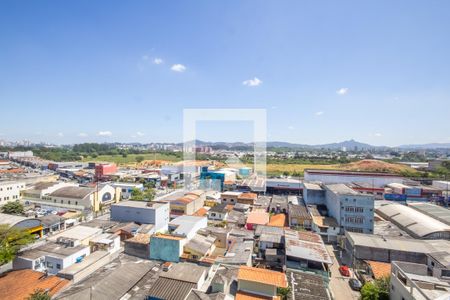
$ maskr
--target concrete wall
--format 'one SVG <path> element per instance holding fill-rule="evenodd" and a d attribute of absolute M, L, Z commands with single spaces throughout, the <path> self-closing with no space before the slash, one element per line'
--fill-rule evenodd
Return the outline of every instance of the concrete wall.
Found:
<path fill-rule="evenodd" d="M 9 202 L 16 201 L 20 199 L 20 192 L 25 189 L 25 183 L 23 182 L 8 182 L 6 183 L 0 183 L 0 206 L 1 206 Z"/>
<path fill-rule="evenodd" d="M 238 290 L 251 293 L 265 296 L 272 297 L 277 295 L 277 288 L 274 286 L 266 284 L 249 281 L 243 280 L 239 280 L 238 283 Z"/>
<path fill-rule="evenodd" d="M 180 255 L 183 253 L 183 248 L 184 244 L 182 240 L 177 240 L 165 238 L 160 238 L 155 236 L 151 238 L 150 247 L 150 259 L 162 260 L 163 261 L 179 262 Z"/>
<path fill-rule="evenodd" d="M 138 257 L 146 259 L 150 259 L 150 244 L 146 244 L 129 242 L 125 241 L 124 248 L 124 252 L 129 255 Z"/>

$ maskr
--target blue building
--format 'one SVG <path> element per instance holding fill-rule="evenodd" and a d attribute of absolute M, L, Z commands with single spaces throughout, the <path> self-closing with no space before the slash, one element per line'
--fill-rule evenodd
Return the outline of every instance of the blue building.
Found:
<path fill-rule="evenodd" d="M 182 237 L 171 235 L 162 234 L 158 235 L 158 234 L 152 236 L 150 240 L 150 259 L 165 261 L 174 262 L 179 262 L 183 251 L 184 244 L 186 239 Z"/>
<path fill-rule="evenodd" d="M 324 186 L 326 193 L 325 200 L 329 216 L 334 217 L 341 228 L 341 234 L 345 231 L 373 234 L 374 224 L 374 197 L 371 195 L 363 194 L 356 191 L 344 184 L 329 184 Z"/>

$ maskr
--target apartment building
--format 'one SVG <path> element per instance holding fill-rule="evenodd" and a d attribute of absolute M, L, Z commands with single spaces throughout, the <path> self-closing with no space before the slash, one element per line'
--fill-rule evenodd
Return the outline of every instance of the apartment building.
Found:
<path fill-rule="evenodd" d="M 0 182 L 0 206 L 12 201 L 16 201 L 20 199 L 21 199 L 21 191 L 25 189 L 25 183 L 23 182 L 13 182 L 10 181 L 6 182 Z"/>
<path fill-rule="evenodd" d="M 362 194 L 355 191 L 346 185 L 344 184 L 329 184 L 324 186 L 326 193 L 326 204 L 329 216 L 335 218 L 341 228 L 341 233 L 345 231 L 364 233 L 373 233 L 374 225 L 374 198 L 372 195 Z"/>

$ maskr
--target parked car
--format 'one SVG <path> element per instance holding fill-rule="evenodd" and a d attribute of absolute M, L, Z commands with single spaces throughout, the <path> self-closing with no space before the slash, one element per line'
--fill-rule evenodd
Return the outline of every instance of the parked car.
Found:
<path fill-rule="evenodd" d="M 342 276 L 349 277 L 350 277 L 350 271 L 348 267 L 349 266 L 343 265 L 339 267 L 339 272 L 340 272 Z"/>
<path fill-rule="evenodd" d="M 362 286 L 361 282 L 357 279 L 353 278 L 349 280 L 349 284 L 352 290 L 359 291 L 361 290 Z"/>

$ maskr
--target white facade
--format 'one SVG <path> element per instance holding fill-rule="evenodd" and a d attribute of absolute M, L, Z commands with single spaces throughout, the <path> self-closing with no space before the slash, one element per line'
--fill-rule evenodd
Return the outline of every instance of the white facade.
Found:
<path fill-rule="evenodd" d="M 23 182 L 0 182 L 0 206 L 12 201 L 16 201 L 20 199 L 21 199 L 21 191 L 25 189 L 25 183 Z"/>
<path fill-rule="evenodd" d="M 142 192 L 144 188 L 144 187 L 142 183 L 124 183 L 114 182 L 116 183 L 112 183 L 111 185 L 116 188 L 120 188 L 121 190 L 122 199 L 129 199 L 134 188 L 141 190 Z"/>
<path fill-rule="evenodd" d="M 364 183 L 371 186 L 378 187 L 383 187 L 391 183 L 402 183 L 404 179 L 400 176 L 389 174 L 376 173 L 358 172 L 343 171 L 325 170 L 304 170 L 304 181 L 311 182 L 321 182 L 325 184 L 331 184 L 340 183 L 344 184 L 359 183 Z"/>

